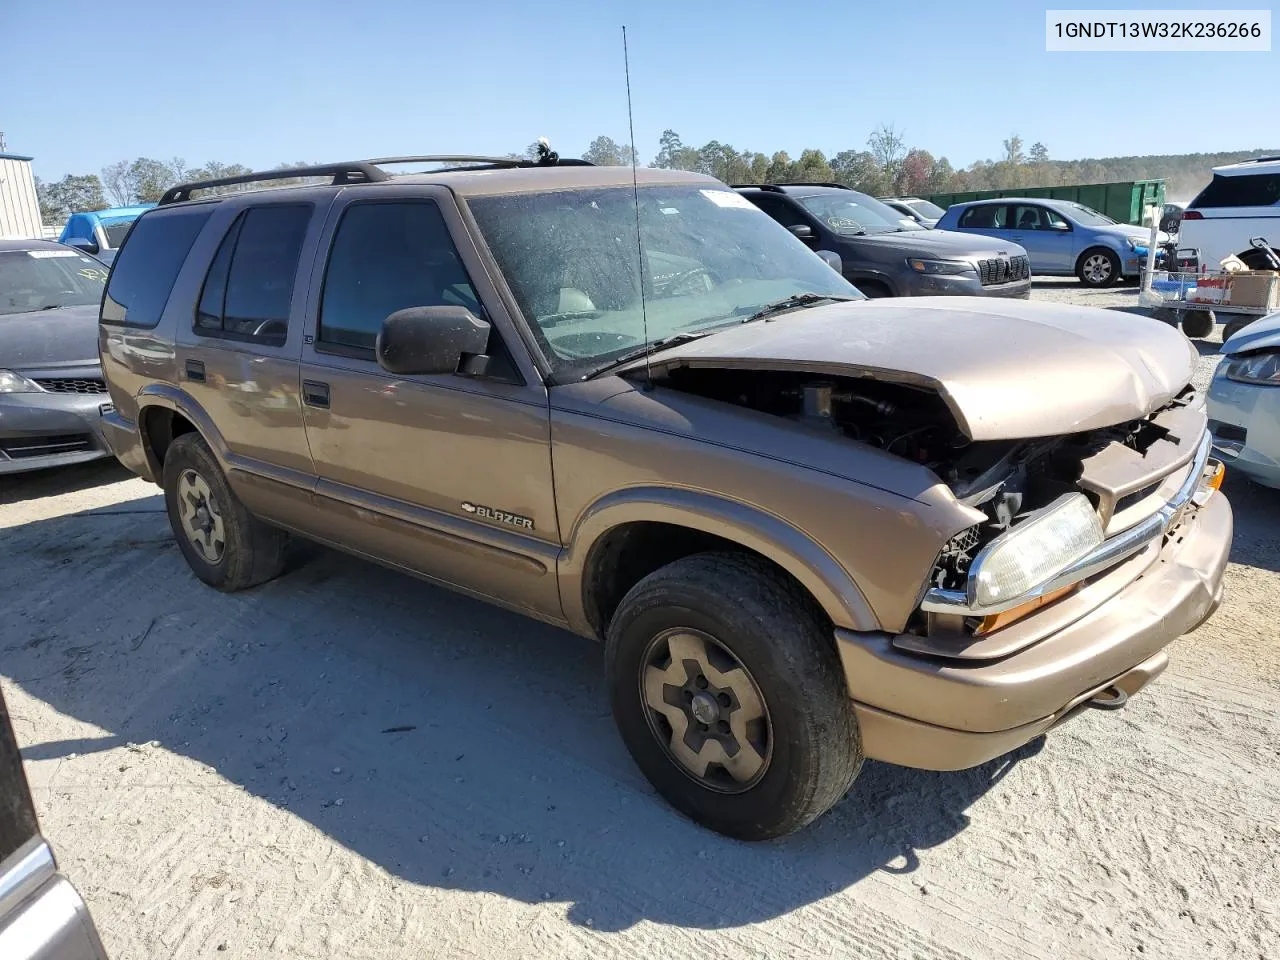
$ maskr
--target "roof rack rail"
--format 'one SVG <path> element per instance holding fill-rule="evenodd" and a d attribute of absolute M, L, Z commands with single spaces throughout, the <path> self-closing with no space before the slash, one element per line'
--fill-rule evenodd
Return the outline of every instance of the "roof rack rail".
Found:
<path fill-rule="evenodd" d="M 787 181 L 782 185 L 805 186 L 814 186 L 852 190 L 853 188 L 843 183 L 832 181 Z"/>
<path fill-rule="evenodd" d="M 593 166 L 589 161 L 573 158 L 561 158 L 553 153 L 550 160 L 521 158 L 462 155 L 436 155 L 389 157 L 363 161 L 376 167 L 399 164 L 431 162 L 436 163 L 478 165 L 496 168 L 532 168 L 550 166 Z"/>
<path fill-rule="evenodd" d="M 545 157 L 534 160 L 521 158 L 462 155 L 436 155 L 389 157 L 367 160 L 278 169 L 179 184 L 167 190 L 157 204 L 164 205 L 191 200 L 193 191 L 247 183 L 265 182 L 302 177 L 332 177 L 332 186 L 386 181 L 392 176 L 380 168 L 385 165 L 427 162 L 460 165 L 446 168 L 457 170 L 479 169 L 532 168 L 555 166 L 593 166 L 589 161 L 572 158 L 561 158 L 552 152 Z"/>
<path fill-rule="evenodd" d="M 781 193 L 785 192 L 778 185 L 767 183 L 740 183 L 729 185 L 735 189 L 742 189 L 746 188 L 755 189 L 759 189 L 764 191 Z"/>
<path fill-rule="evenodd" d="M 389 179 L 389 175 L 367 161 L 349 162 L 280 169 L 179 184 L 168 189 L 159 200 L 159 206 L 190 200 L 193 191 L 231 185 L 306 177 L 331 176 L 333 185 L 377 182 Z"/>

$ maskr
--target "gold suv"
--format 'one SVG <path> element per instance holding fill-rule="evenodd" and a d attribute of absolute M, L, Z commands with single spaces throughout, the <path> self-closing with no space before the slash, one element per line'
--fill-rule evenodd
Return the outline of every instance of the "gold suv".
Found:
<path fill-rule="evenodd" d="M 805 825 L 842 798 L 867 757 L 928 769 L 971 767 L 1028 742 L 1085 706 L 1117 708 L 1165 667 L 1167 646 L 1216 609 L 1233 528 L 1200 397 L 1189 386 L 1196 353 L 1177 331 L 1136 315 L 1034 303 L 958 297 L 868 300 L 788 231 L 720 181 L 675 170 L 595 167 L 549 155 L 536 162 L 448 157 L 431 173 L 390 176 L 391 160 L 329 165 L 178 186 L 136 222 L 115 262 L 101 309 L 100 352 L 114 408 L 103 420 L 114 453 L 134 472 L 163 486 L 175 537 L 196 576 L 222 591 L 249 588 L 279 574 L 290 535 L 322 542 L 603 641 L 614 716 L 634 760 L 671 804 L 703 824 L 738 838 L 776 837 Z M 245 193 L 248 180 L 305 180 Z"/>

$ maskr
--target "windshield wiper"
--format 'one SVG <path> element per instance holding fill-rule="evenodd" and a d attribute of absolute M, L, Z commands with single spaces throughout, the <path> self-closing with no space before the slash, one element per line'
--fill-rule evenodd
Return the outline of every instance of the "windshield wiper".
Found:
<path fill-rule="evenodd" d="M 746 323 L 770 317 L 786 311 L 804 308 L 825 302 L 849 302 L 856 298 L 831 295 L 824 295 L 813 293 L 798 293 L 767 304 L 740 321 Z"/>
<path fill-rule="evenodd" d="M 653 342 L 624 353 L 605 364 L 591 371 L 583 377 L 584 380 L 593 378 L 601 374 L 662 350 L 709 336 L 713 331 L 704 332 L 689 332 L 679 333 Z"/>

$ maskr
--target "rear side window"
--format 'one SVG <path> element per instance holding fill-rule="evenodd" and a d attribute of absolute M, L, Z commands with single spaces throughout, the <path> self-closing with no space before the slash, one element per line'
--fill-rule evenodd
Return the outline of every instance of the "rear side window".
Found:
<path fill-rule="evenodd" d="M 226 234 L 209 268 L 196 312 L 195 327 L 199 334 L 281 346 L 286 340 L 293 291 L 303 243 L 312 212 L 310 205 L 272 205 L 252 208 L 240 214 Z"/>
<path fill-rule="evenodd" d="M 101 319 L 104 323 L 150 328 L 158 324 L 179 272 L 197 236 L 212 213 L 212 205 L 160 211 L 139 217 L 128 234 L 127 241 L 114 261 L 102 306 Z"/>
<path fill-rule="evenodd" d="M 437 205 L 428 201 L 355 203 L 344 213 L 333 242 L 323 288 L 318 344 L 372 353 L 383 320 L 398 310 L 418 306 L 461 305 L 482 317 L 480 304 Z"/>
<path fill-rule="evenodd" d="M 1004 205 L 983 205 L 970 208 L 961 215 L 958 225 L 963 228 L 973 228 L 1000 229 L 1006 227 L 1006 214 L 1008 208 Z"/>
<path fill-rule="evenodd" d="M 1232 176 L 1215 175 L 1211 182 L 1191 204 L 1191 208 L 1204 208 L 1270 206 L 1280 201 L 1280 173 Z"/>

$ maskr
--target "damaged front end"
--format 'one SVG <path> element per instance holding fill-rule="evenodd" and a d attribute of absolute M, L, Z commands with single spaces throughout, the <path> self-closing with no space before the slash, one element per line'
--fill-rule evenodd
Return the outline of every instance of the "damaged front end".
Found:
<path fill-rule="evenodd" d="M 1209 459 L 1210 443 L 1202 400 L 1189 385 L 1146 415 L 1116 424 L 1057 436 L 1017 439 L 971 440 L 942 396 L 927 387 L 866 377 L 828 376 L 805 371 L 703 367 L 669 367 L 660 377 L 665 387 L 789 419 L 809 428 L 834 433 L 928 468 L 950 489 L 957 501 L 986 518 L 954 535 L 942 548 L 923 588 L 918 609 L 894 641 L 896 647 L 918 653 L 965 659 L 1004 656 L 1034 642 L 1042 634 L 1024 621 L 1031 614 L 1072 597 L 1080 615 L 1143 574 L 1192 501 L 1209 495 L 1221 480 L 1221 465 Z"/>

